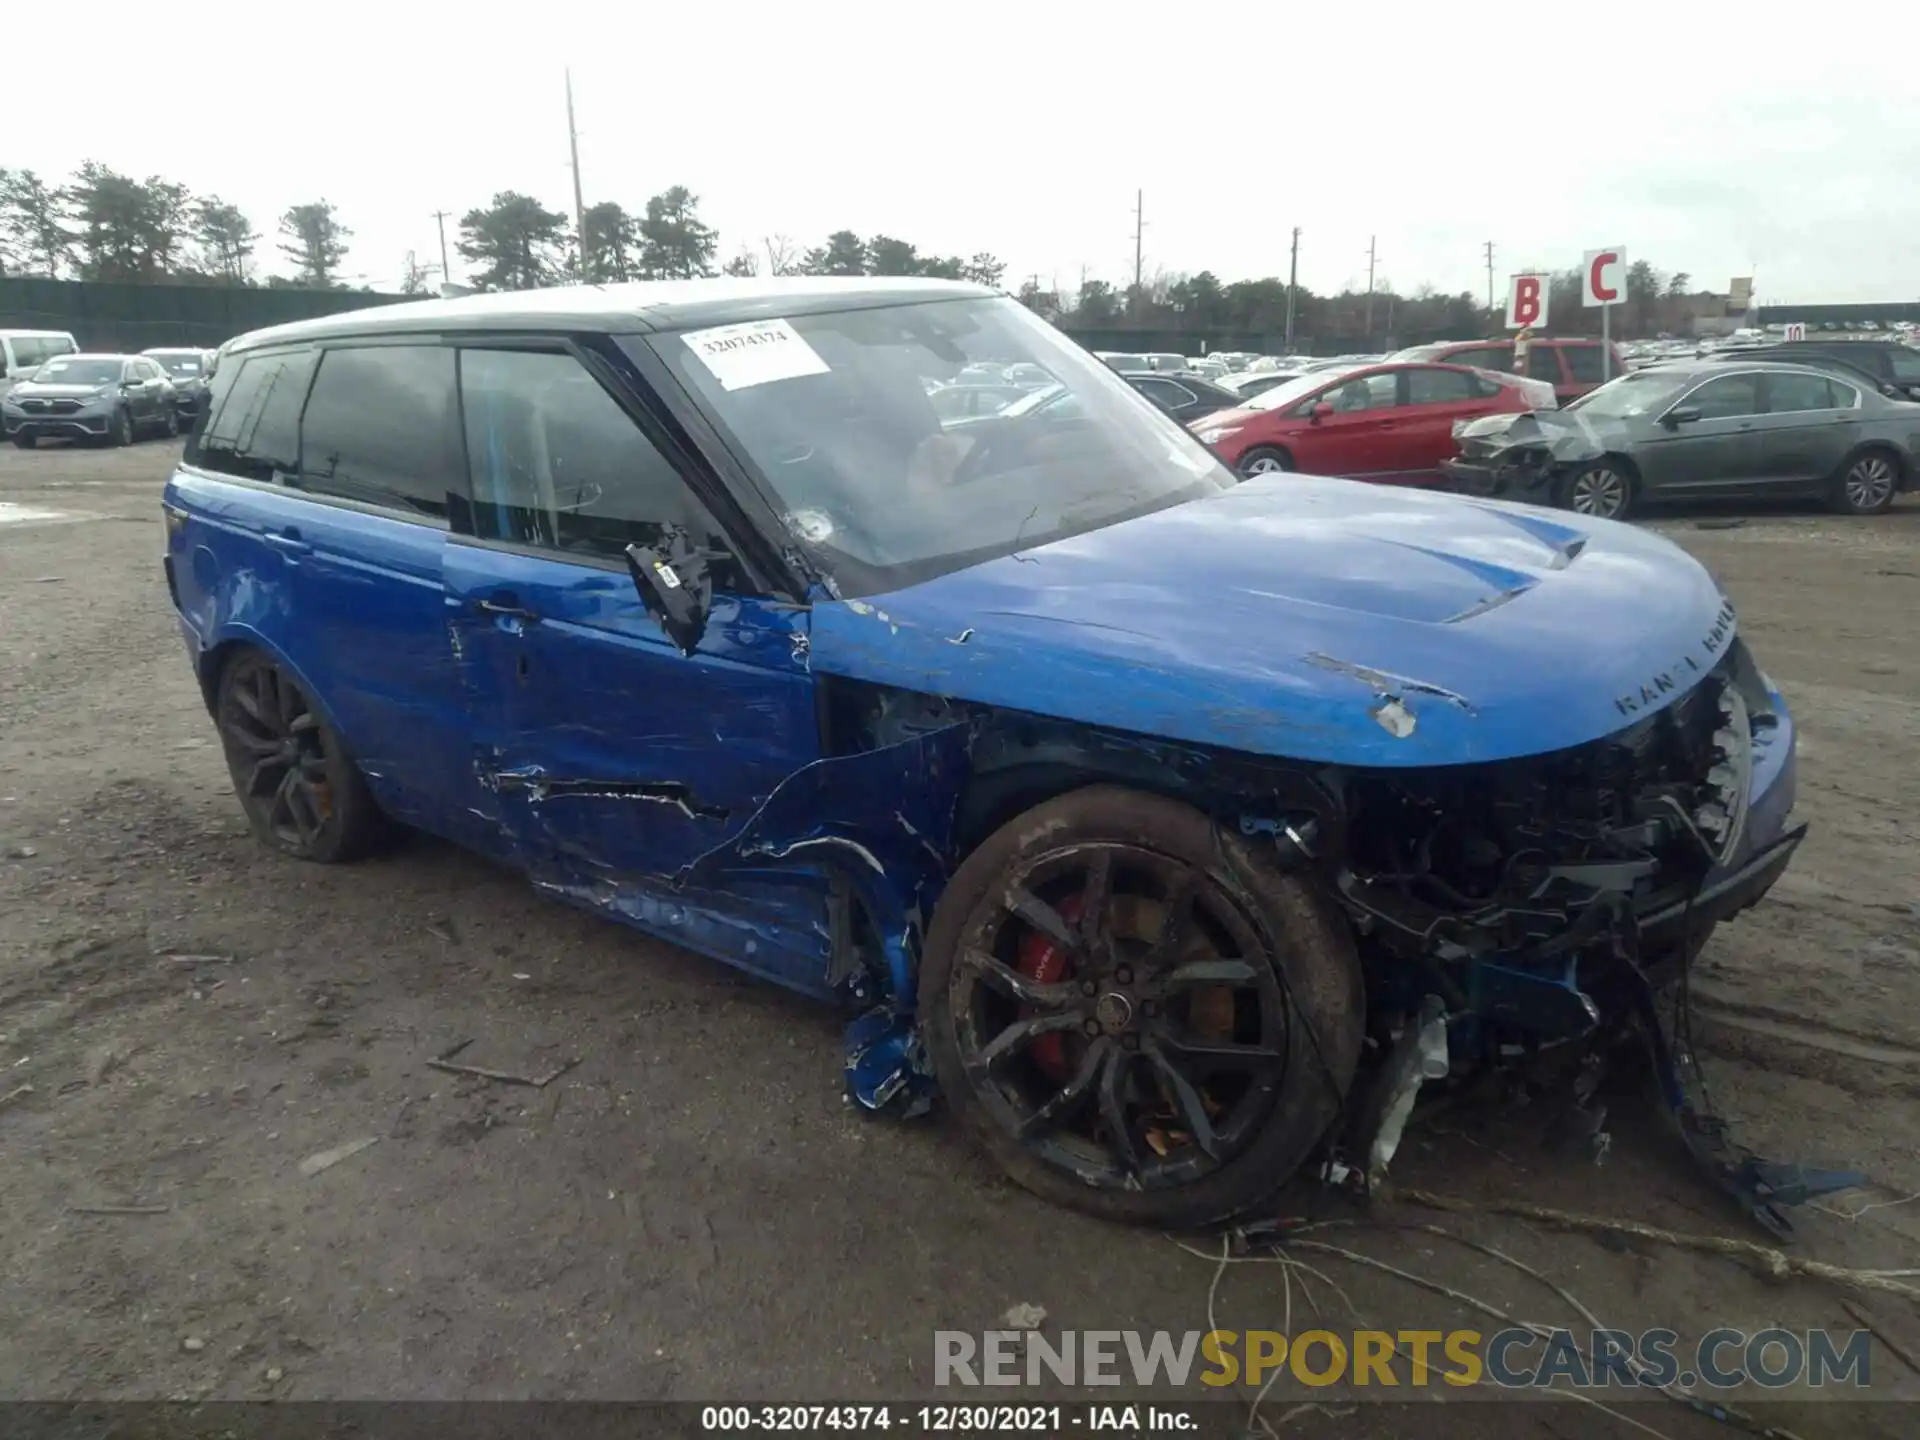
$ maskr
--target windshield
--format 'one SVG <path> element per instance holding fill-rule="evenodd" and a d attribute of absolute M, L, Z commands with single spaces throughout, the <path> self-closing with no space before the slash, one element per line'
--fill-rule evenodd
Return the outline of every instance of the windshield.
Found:
<path fill-rule="evenodd" d="M 1306 398 L 1333 382 L 1342 371 L 1331 368 L 1285 380 L 1244 401 L 1246 408 L 1260 410 L 1283 409 Z"/>
<path fill-rule="evenodd" d="M 198 376 L 203 370 L 201 358 L 198 354 L 174 354 L 149 352 L 150 358 L 155 360 L 172 375 L 178 377 L 187 377 Z"/>
<path fill-rule="evenodd" d="M 63 385 L 108 385 L 117 383 L 121 377 L 122 362 L 111 359 L 88 359 L 63 357 L 46 362 L 30 378 L 37 383 Z"/>
<path fill-rule="evenodd" d="M 763 479 L 790 532 L 819 558 L 845 595 L 873 594 L 1230 488 L 1236 478 L 1184 430 L 1084 350 L 1012 299 L 1001 297 L 888 306 L 623 340 L 627 346 L 650 344 L 710 415 L 739 456 Z M 980 362 L 1035 365 L 1053 381 L 994 413 L 948 418 L 937 414 L 925 388 Z"/>
<path fill-rule="evenodd" d="M 1688 375 L 1654 371 L 1643 371 L 1625 375 L 1607 383 L 1565 407 L 1591 418 L 1625 419 L 1642 417 L 1664 408 L 1689 382 Z"/>

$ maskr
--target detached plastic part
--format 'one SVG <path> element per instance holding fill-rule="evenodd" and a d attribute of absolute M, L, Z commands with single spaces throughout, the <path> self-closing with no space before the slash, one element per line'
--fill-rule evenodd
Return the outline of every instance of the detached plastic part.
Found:
<path fill-rule="evenodd" d="M 930 1111 L 934 1086 L 914 1020 L 883 1004 L 863 1013 L 846 1027 L 844 1073 L 846 1092 L 854 1103 L 868 1112 L 912 1119 Z"/>

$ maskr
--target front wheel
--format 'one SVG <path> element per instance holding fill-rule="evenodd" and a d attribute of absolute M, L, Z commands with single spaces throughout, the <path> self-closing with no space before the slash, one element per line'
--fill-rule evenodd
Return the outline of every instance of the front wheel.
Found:
<path fill-rule="evenodd" d="M 1890 506 L 1897 489 L 1899 476 L 1896 463 L 1884 452 L 1870 451 L 1850 459 L 1837 479 L 1832 496 L 1834 508 L 1844 514 L 1863 516 L 1880 513 Z"/>
<path fill-rule="evenodd" d="M 370 852 L 384 833 L 384 820 L 356 765 L 305 692 L 269 655 L 246 649 L 228 663 L 222 673 L 216 698 L 216 720 L 238 799 L 257 838 L 269 848 L 296 858 L 323 863 L 347 862 Z"/>
<path fill-rule="evenodd" d="M 1599 462 L 1576 469 L 1562 480 L 1558 497 L 1561 508 L 1596 518 L 1624 520 L 1633 508 L 1634 492 L 1632 478 L 1614 462 Z"/>
<path fill-rule="evenodd" d="M 1243 455 L 1238 468 L 1243 477 L 1250 478 L 1255 476 L 1291 472 L 1294 468 L 1290 456 L 1275 447 L 1254 447 Z"/>
<path fill-rule="evenodd" d="M 177 438 L 180 433 L 180 421 L 177 408 L 170 405 L 166 408 L 164 422 L 164 433 L 169 438 Z"/>
<path fill-rule="evenodd" d="M 920 983 L 923 1036 L 941 1091 L 962 1124 L 1015 1182 L 1050 1201 L 1115 1221 L 1185 1228 L 1223 1221 L 1260 1203 L 1292 1176 L 1330 1127 L 1351 1082 L 1362 1042 L 1364 1003 L 1358 958 L 1345 922 L 1312 882 L 1265 864 L 1198 810 L 1157 795 L 1101 784 L 1045 802 L 998 829 L 957 870 L 933 916 Z"/>
<path fill-rule="evenodd" d="M 123 408 L 116 412 L 109 435 L 109 441 L 112 445 L 123 447 L 132 445 L 135 440 L 135 428 L 129 411 Z"/>
<path fill-rule="evenodd" d="M 35 449 L 37 442 L 37 436 L 24 430 L 17 433 L 12 437 L 14 445 L 18 448 L 25 450 Z"/>

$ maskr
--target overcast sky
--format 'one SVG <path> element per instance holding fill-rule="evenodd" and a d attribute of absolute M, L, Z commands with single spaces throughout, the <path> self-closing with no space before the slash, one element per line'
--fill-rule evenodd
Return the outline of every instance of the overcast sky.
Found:
<path fill-rule="evenodd" d="M 993 252 L 1008 263 L 1008 285 L 1131 279 L 1135 189 L 1144 190 L 1146 271 L 1285 276 L 1290 227 L 1301 226 L 1300 283 L 1318 292 L 1365 285 L 1369 237 L 1377 236 L 1380 281 L 1485 294 L 1484 241 L 1495 243 L 1495 273 L 1576 265 L 1581 250 L 1611 244 L 1715 289 L 1752 272 L 1763 301 L 1920 300 L 1920 84 L 1906 58 L 1920 27 L 1907 4 L 1852 4 L 1827 42 L 1802 8 L 1676 4 L 1562 11 L 1540 4 L 1307 6 L 1226 0 L 1175 11 L 1164 0 L 837 4 L 425 6 L 405 0 L 290 7 L 207 0 L 173 8 L 114 2 L 89 12 L 84 63 L 10 66 L 0 164 L 62 175 L 89 157 L 133 175 L 162 174 L 240 204 L 269 236 L 287 205 L 325 196 L 354 233 L 346 271 L 378 289 L 396 288 L 407 250 L 436 260 L 435 209 L 459 214 L 508 188 L 572 210 L 562 69 L 572 66 L 585 197 L 640 208 L 651 192 L 685 183 L 721 236 L 720 260 L 776 232 L 808 246 L 836 228 L 893 234 L 933 253 Z M 291 269 L 266 242 L 262 270 Z"/>

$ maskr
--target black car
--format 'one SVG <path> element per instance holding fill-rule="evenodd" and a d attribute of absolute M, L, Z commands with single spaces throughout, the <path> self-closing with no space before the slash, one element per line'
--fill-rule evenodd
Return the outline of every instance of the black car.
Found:
<path fill-rule="evenodd" d="M 1596 517 L 1618 519 L 1648 500 L 1729 497 L 1820 498 L 1843 514 L 1868 515 L 1887 509 L 1896 495 L 1920 484 L 1920 405 L 1886 398 L 1815 367 L 1742 360 L 1694 362 L 1630 372 L 1562 410 L 1491 416 L 1465 423 L 1455 431 L 1460 456 L 1442 468 L 1452 489 L 1531 503 L 1547 503 Z"/>
<path fill-rule="evenodd" d="M 1737 355 L 1742 360 L 1761 360 L 1809 365 L 1826 370 L 1842 364 L 1849 370 L 1864 373 L 1883 386 L 1882 393 L 1894 398 L 1920 400 L 1920 350 L 1895 340 L 1806 340 L 1739 348 Z"/>
<path fill-rule="evenodd" d="M 1156 371 L 1151 373 L 1123 371 L 1123 378 L 1167 413 L 1184 422 L 1224 409 L 1235 408 L 1245 402 L 1241 396 L 1210 381 L 1196 373 Z"/>
<path fill-rule="evenodd" d="M 59 355 L 41 366 L 0 398 L 0 418 L 7 436 L 20 448 L 33 448 L 42 438 L 97 441 L 120 445 L 131 444 L 143 429 L 174 436 L 181 431 L 173 384 L 158 362 L 145 356 L 86 354 Z"/>
<path fill-rule="evenodd" d="M 213 352 L 203 348 L 156 347 L 141 351 L 142 355 L 155 361 L 166 371 L 174 386 L 176 403 L 183 426 L 190 425 L 205 399 L 207 382 L 212 370 Z"/>

